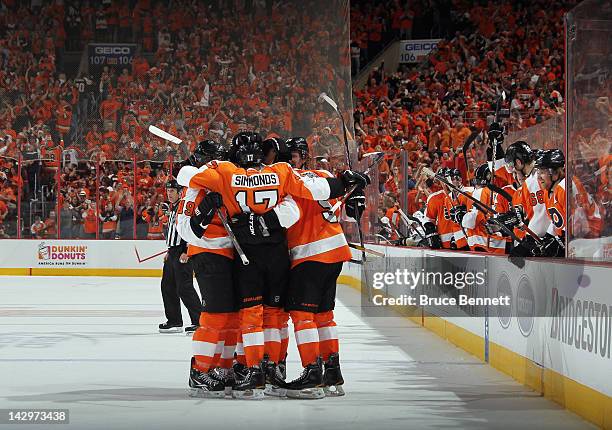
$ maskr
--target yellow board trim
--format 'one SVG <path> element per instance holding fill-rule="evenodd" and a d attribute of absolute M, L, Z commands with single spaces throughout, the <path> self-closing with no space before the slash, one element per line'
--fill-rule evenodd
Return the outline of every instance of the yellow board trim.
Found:
<path fill-rule="evenodd" d="M 106 269 L 100 268 L 16 268 L 0 268 L 0 276 L 89 276 L 124 277 L 161 277 L 162 273 L 162 269 L 122 269 L 110 268 Z"/>
<path fill-rule="evenodd" d="M 489 342 L 489 365 L 494 368 L 510 376 L 518 382 L 530 388 L 594 424 L 604 429 L 612 430 L 612 397 L 608 396 L 556 372 L 546 368 L 519 354 L 493 342 Z M 484 362 L 484 351 L 485 339 L 440 317 L 426 314 L 422 318 L 410 317 L 409 319 L 452 343 L 458 347 L 475 356 Z M 361 290 L 361 280 L 350 276 L 342 275 L 338 279 L 338 283 L 346 285 L 359 291 Z"/>

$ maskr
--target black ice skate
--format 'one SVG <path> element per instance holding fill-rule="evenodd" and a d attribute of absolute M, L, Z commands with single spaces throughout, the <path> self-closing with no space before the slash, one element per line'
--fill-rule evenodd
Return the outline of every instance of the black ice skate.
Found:
<path fill-rule="evenodd" d="M 215 368 L 210 371 L 208 374 L 218 380 L 222 381 L 224 383 L 225 391 L 225 395 L 231 395 L 232 391 L 232 387 L 235 385 L 236 381 L 235 374 L 233 369 Z"/>
<path fill-rule="evenodd" d="M 243 378 L 237 380 L 232 389 L 232 398 L 251 400 L 260 400 L 264 398 L 265 383 L 266 379 L 262 369 L 258 366 L 247 367 Z"/>
<path fill-rule="evenodd" d="M 159 324 L 158 328 L 160 333 L 179 333 L 183 332 L 182 324 L 171 324 L 168 322 L 160 324 Z"/>
<path fill-rule="evenodd" d="M 319 399 L 325 397 L 323 378 L 322 365 L 319 358 L 316 363 L 310 364 L 305 367 L 300 377 L 288 383 L 287 388 L 286 396 L 290 398 L 305 399 Z"/>
<path fill-rule="evenodd" d="M 324 373 L 323 378 L 325 395 L 330 397 L 346 395 L 342 386 L 344 383 L 339 362 L 339 355 L 336 353 L 332 353 L 324 364 Z"/>
<path fill-rule="evenodd" d="M 223 382 L 207 372 L 202 372 L 195 368 L 195 358 L 192 356 L 190 369 L 188 395 L 191 397 L 208 398 L 223 398 L 225 395 L 225 386 Z"/>
<path fill-rule="evenodd" d="M 286 386 L 285 379 L 278 365 L 265 359 L 262 362 L 262 368 L 265 374 L 266 378 L 266 384 L 264 392 L 265 395 L 273 396 L 278 397 L 285 397 L 286 393 Z"/>
<path fill-rule="evenodd" d="M 184 330 L 186 335 L 188 336 L 192 336 L 198 327 L 198 325 L 193 325 L 189 326 L 186 326 Z"/>

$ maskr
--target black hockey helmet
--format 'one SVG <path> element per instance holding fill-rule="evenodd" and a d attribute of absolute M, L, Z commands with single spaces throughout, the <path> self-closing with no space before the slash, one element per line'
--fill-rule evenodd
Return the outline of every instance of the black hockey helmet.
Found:
<path fill-rule="evenodd" d="M 178 191 L 180 191 L 182 188 L 175 179 L 171 179 L 167 181 L 165 186 L 167 190 L 168 189 L 174 189 Z"/>
<path fill-rule="evenodd" d="M 264 154 L 262 147 L 263 142 L 260 134 L 255 132 L 240 132 L 233 137 L 229 153 L 229 160 L 234 163 L 242 167 L 251 167 L 259 164 L 262 162 Z"/>
<path fill-rule="evenodd" d="M 208 139 L 199 142 L 193 152 L 190 156 L 188 160 L 189 164 L 196 167 L 200 167 L 210 161 L 216 159 L 221 160 L 226 158 L 226 153 L 221 145 L 213 140 Z"/>
<path fill-rule="evenodd" d="M 520 140 L 511 144 L 506 150 L 505 155 L 505 159 L 506 163 L 513 165 L 515 160 L 521 160 L 525 164 L 527 164 L 534 160 L 536 156 L 536 154 L 531 148 L 527 142 Z"/>
<path fill-rule="evenodd" d="M 484 185 L 490 182 L 491 180 L 491 171 L 487 163 L 483 163 L 485 164 L 482 164 L 476 169 L 474 177 L 474 184 L 480 185 Z"/>
<path fill-rule="evenodd" d="M 275 162 L 284 161 L 288 161 L 288 151 L 286 145 L 285 140 L 279 137 L 271 137 L 264 140 L 262 144 L 262 149 L 264 156 L 264 158 L 268 156 L 273 149 L 276 153 Z"/>
<path fill-rule="evenodd" d="M 435 174 L 441 177 L 446 178 L 450 177 L 450 169 L 445 167 L 440 167 Z"/>
<path fill-rule="evenodd" d="M 456 168 L 452 168 L 454 169 L 449 169 L 450 171 L 450 177 L 453 179 L 457 179 L 457 178 L 461 179 L 462 177 L 460 170 Z"/>
<path fill-rule="evenodd" d="M 292 137 L 287 140 L 286 144 L 289 152 L 299 152 L 301 159 L 307 159 L 309 155 L 309 149 L 307 141 L 304 137 L 296 136 L 298 137 Z"/>
<path fill-rule="evenodd" d="M 565 159 L 564 155 L 562 151 L 558 149 L 552 149 L 539 152 L 538 156 L 535 163 L 535 168 L 546 169 L 555 169 L 560 168 L 565 166 Z"/>

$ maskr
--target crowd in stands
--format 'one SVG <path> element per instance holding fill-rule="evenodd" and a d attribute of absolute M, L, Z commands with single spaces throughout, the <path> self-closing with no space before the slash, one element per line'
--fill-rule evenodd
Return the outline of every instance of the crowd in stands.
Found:
<path fill-rule="evenodd" d="M 373 71 L 365 88 L 355 92 L 356 104 L 354 115 L 356 134 L 363 152 L 382 150 L 389 154 L 386 164 L 382 165 L 380 183 L 382 192 L 387 192 L 389 204 L 397 203 L 401 177 L 394 173 L 401 164 L 402 152 L 408 156 L 409 174 L 424 165 L 435 170 L 439 167 L 458 168 L 467 184 L 468 174 L 462 148 L 465 139 L 474 132 L 481 132 L 467 157 L 471 171 L 484 159 L 487 125 L 494 120 L 498 101 L 503 90 L 508 98 L 499 107 L 510 118 L 502 119 L 508 129 L 515 130 L 534 126 L 563 111 L 563 61 L 564 57 L 563 16 L 576 2 L 548 2 L 544 1 L 522 2 L 509 1 L 491 2 L 456 2 L 453 15 L 457 31 L 416 67 L 402 67 L 395 73 L 385 75 L 383 68 Z M 417 184 L 417 178 L 407 178 L 406 183 Z M 408 193 L 411 199 L 417 197 L 418 193 Z M 419 206 L 413 201 L 408 202 L 410 207 Z"/>
<path fill-rule="evenodd" d="M 314 153 L 332 158 L 342 153 L 340 123 L 316 101 L 321 90 L 331 91 L 343 110 L 350 105 L 349 83 L 351 59 L 354 73 L 393 38 L 446 38 L 420 66 L 402 66 L 395 74 L 376 69 L 365 88 L 354 93 L 356 139 L 361 152 L 384 150 L 388 161 L 382 164 L 379 183 L 390 204 L 398 200 L 400 190 L 416 199 L 416 189 L 402 191 L 400 181 L 418 189 L 418 167 L 458 167 L 467 178 L 461 147 L 466 137 L 491 122 L 496 101 L 503 88 L 509 96 L 501 107 L 510 111 L 509 128 L 523 128 L 536 125 L 563 109 L 563 15 L 576 1 L 558 2 L 537 1 L 390 0 L 379 2 L 351 1 L 349 35 L 342 1 L 305 0 L 298 9 L 292 2 L 256 1 L 112 1 L 90 2 L 67 0 L 60 2 L 41 1 L 41 6 L 25 7 L 9 0 L 1 11 L 0 123 L 3 139 L 0 144 L 0 218 L 11 236 L 17 228 L 6 221 L 14 216 L 19 186 L 23 202 L 57 200 L 60 210 L 51 217 L 49 211 L 27 214 L 33 220 L 55 218 L 62 236 L 68 231 L 75 237 L 92 234 L 91 228 L 85 228 L 88 210 L 98 213 L 97 236 L 127 238 L 149 234 L 141 225 L 164 215 L 154 205 L 164 200 L 163 190 L 151 184 L 163 179 L 170 169 L 163 161 L 183 159 L 197 141 L 207 137 L 223 141 L 239 130 L 255 129 L 266 136 L 306 135 Z M 81 50 L 90 42 L 137 42 L 141 48 L 129 68 L 104 68 L 99 75 L 64 69 L 64 52 Z M 153 160 L 149 167 L 136 168 L 136 216 L 134 212 L 134 187 L 119 180 L 119 173 L 134 165 L 106 160 Z M 145 130 L 149 124 L 155 124 L 184 140 L 179 146 L 156 138 Z M 61 197 L 56 199 L 57 169 L 71 168 L 78 181 L 60 179 Z M 411 178 L 399 177 L 401 155 L 407 156 Z M 472 166 L 482 157 L 482 148 L 476 145 L 467 162 Z M 15 162 L 19 155 L 24 161 L 21 178 Z M 142 215 L 147 208 L 156 216 Z M 43 196 L 40 184 L 48 185 Z M 486 142 L 483 134 L 476 142 Z M 25 219 L 21 227 L 32 225 Z"/>

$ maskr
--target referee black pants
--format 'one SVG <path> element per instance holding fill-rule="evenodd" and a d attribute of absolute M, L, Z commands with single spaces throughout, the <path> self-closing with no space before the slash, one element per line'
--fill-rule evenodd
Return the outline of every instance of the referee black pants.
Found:
<path fill-rule="evenodd" d="M 190 260 L 186 263 L 182 263 L 178 260 L 182 252 L 181 247 L 169 248 L 167 257 L 164 263 L 161 284 L 161 290 L 165 313 L 167 320 L 170 325 L 183 326 L 180 302 L 182 300 L 189 313 L 192 325 L 199 325 L 199 319 L 202 309 L 202 305 L 193 285 L 193 270 Z"/>

